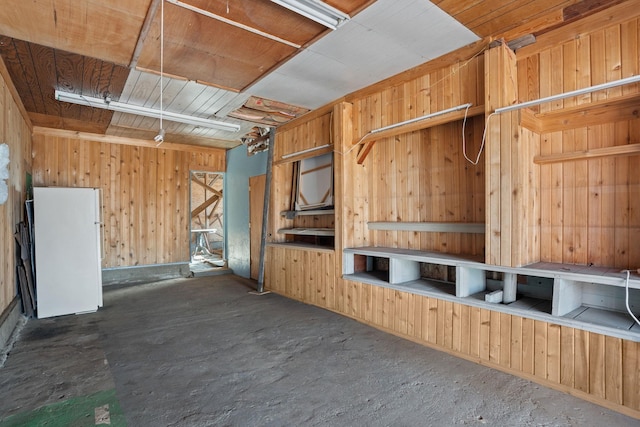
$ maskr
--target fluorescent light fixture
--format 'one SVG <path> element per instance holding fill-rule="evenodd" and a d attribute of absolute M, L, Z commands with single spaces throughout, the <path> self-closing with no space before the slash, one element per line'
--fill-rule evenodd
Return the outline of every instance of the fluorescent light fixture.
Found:
<path fill-rule="evenodd" d="M 372 130 L 368 133 L 373 134 L 378 133 L 387 130 L 408 124 L 435 117 L 452 112 L 458 111 L 464 109 L 469 108 L 473 105 L 471 103 L 467 103 L 458 106 L 428 114 L 420 117 L 397 123 L 380 128 Z"/>
<path fill-rule="evenodd" d="M 314 147 L 296 152 L 287 154 L 281 156 L 282 159 L 286 159 L 297 156 L 305 154 L 311 152 L 319 150 L 330 147 L 330 144 L 325 144 L 325 145 Z"/>
<path fill-rule="evenodd" d="M 323 25 L 334 30 L 350 19 L 349 15 L 319 0 L 271 0 L 271 1 Z"/>
<path fill-rule="evenodd" d="M 629 77 L 592 86 L 568 92 L 558 94 L 546 97 L 496 109 L 495 113 L 499 114 L 500 113 L 517 110 L 544 103 L 581 95 L 597 91 L 633 83 L 640 82 L 640 75 L 635 75 Z"/>
<path fill-rule="evenodd" d="M 165 120 L 225 131 L 236 132 L 240 130 L 240 125 L 198 117 L 165 111 L 161 111 L 156 109 L 113 101 L 72 93 L 55 90 L 55 100 L 97 108 L 159 119 L 161 116 Z"/>

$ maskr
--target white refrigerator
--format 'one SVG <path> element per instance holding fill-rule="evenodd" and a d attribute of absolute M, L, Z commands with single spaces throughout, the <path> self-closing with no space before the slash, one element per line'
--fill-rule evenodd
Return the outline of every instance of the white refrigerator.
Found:
<path fill-rule="evenodd" d="M 87 188 L 36 187 L 34 191 L 34 238 L 35 250 L 37 317 L 42 318 L 95 311 L 103 305 L 102 297 L 100 212 L 100 189 Z"/>

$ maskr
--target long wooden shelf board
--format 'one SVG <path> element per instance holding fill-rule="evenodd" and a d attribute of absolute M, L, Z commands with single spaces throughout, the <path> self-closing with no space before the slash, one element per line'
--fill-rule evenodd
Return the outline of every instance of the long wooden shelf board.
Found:
<path fill-rule="evenodd" d="M 420 130 L 426 129 L 464 119 L 465 115 L 468 118 L 485 114 L 484 105 L 470 107 L 468 111 L 464 110 L 455 111 L 438 116 L 412 122 L 379 132 L 369 133 L 358 140 L 353 141 L 353 145 L 362 144 L 363 146 L 357 157 L 357 163 L 362 164 L 371 150 L 375 142 L 382 139 L 395 137 L 395 136 Z"/>
<path fill-rule="evenodd" d="M 607 123 L 636 119 L 640 117 L 640 94 L 632 94 L 574 106 L 542 113 L 536 113 L 530 109 L 522 109 L 521 114 L 521 125 L 537 133 L 545 133 L 565 130 Z"/>
<path fill-rule="evenodd" d="M 397 248 L 377 247 L 344 248 L 344 254 L 354 254 L 385 258 L 396 258 L 420 262 L 453 266 L 459 266 L 488 271 L 518 274 L 536 277 L 557 278 L 576 281 L 621 287 L 625 286 L 626 273 L 621 272 L 620 269 L 552 263 L 536 263 L 521 267 L 510 267 L 488 264 L 484 263 L 480 256 L 461 255 L 436 252 Z M 629 289 L 640 289 L 640 275 L 633 271 L 630 275 Z"/>
<path fill-rule="evenodd" d="M 629 330 L 596 323 L 588 323 L 582 320 L 564 316 L 553 316 L 548 311 L 549 301 L 544 301 L 540 304 L 531 304 L 521 299 L 512 304 L 492 303 L 484 301 L 484 292 L 466 297 L 457 297 L 443 288 L 442 284 L 433 286 L 432 281 L 423 279 L 397 284 L 391 284 L 375 277 L 368 273 L 356 273 L 342 276 L 345 280 L 373 285 L 438 299 L 451 302 L 531 319 L 570 327 L 617 338 L 640 342 L 640 334 L 638 329 L 634 327 Z M 615 317 L 619 313 L 612 312 Z"/>
<path fill-rule="evenodd" d="M 467 223 L 445 222 L 368 222 L 368 228 L 371 230 L 409 231 L 426 232 L 449 232 L 468 233 L 485 234 L 485 223 Z"/>
<path fill-rule="evenodd" d="M 279 215 L 287 217 L 305 216 L 328 215 L 335 215 L 335 209 L 314 209 L 316 210 L 288 211 L 281 211 Z"/>
<path fill-rule="evenodd" d="M 635 143 L 629 144 L 600 148 L 592 149 L 574 152 L 559 153 L 548 155 L 538 155 L 534 157 L 534 163 L 539 164 L 546 164 L 570 161 L 586 160 L 607 157 L 640 155 L 640 143 Z"/>
<path fill-rule="evenodd" d="M 325 253 L 335 253 L 335 249 L 329 247 L 310 244 L 311 243 L 293 242 L 268 242 L 265 246 L 272 247 L 276 247 L 290 249 L 306 251 Z"/>
<path fill-rule="evenodd" d="M 482 256 L 460 255 L 456 255 L 437 252 L 415 250 L 409 249 L 381 247 L 361 247 L 357 248 L 345 248 L 343 252 L 376 257 L 388 257 L 397 258 L 415 261 L 453 266 L 460 265 L 466 265 L 478 268 L 478 266 L 483 265 L 482 260 Z"/>
<path fill-rule="evenodd" d="M 278 230 L 278 234 L 299 235 L 322 236 L 335 236 L 335 230 L 331 228 L 285 228 Z"/>

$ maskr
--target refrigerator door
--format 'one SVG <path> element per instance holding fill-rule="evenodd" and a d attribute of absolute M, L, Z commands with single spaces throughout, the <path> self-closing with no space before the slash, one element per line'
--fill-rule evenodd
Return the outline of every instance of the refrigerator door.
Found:
<path fill-rule="evenodd" d="M 99 190 L 90 188 L 66 188 L 49 187 L 45 188 L 34 188 L 34 212 L 37 312 L 38 318 L 42 318 L 97 310 L 102 304 L 99 197 Z"/>

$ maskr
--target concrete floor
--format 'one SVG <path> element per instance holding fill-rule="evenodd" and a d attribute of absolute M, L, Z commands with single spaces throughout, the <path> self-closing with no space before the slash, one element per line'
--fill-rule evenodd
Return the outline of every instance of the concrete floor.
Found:
<path fill-rule="evenodd" d="M 93 418 L 79 421 L 63 421 L 64 402 L 115 390 L 115 401 L 111 401 L 114 425 L 126 425 L 114 413 L 121 410 L 128 426 L 439 426 L 468 425 L 515 426 L 639 426 L 639 421 L 542 386 L 409 342 L 332 313 L 271 294 L 259 296 L 249 294 L 248 281 L 229 275 L 163 281 L 152 284 L 105 288 L 105 306 L 98 313 L 28 321 L 0 373 L 0 426 L 28 424 L 25 417 L 40 407 L 40 417 L 49 417 L 47 425 L 95 425 Z"/>

